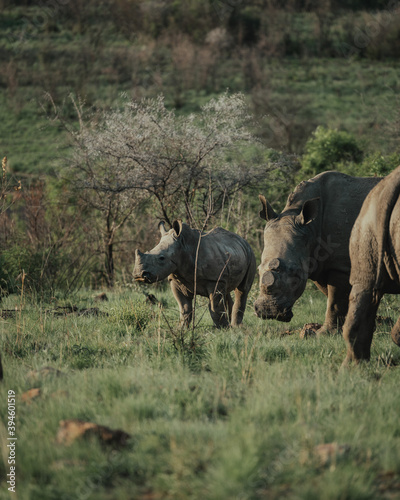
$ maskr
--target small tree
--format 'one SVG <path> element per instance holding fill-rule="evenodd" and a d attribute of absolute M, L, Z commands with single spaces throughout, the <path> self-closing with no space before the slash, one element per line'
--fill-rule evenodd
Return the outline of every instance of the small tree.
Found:
<path fill-rule="evenodd" d="M 268 168 L 260 151 L 260 144 L 250 130 L 250 117 L 247 111 L 243 94 L 230 95 L 225 94 L 202 107 L 199 113 L 185 116 L 177 115 L 175 111 L 166 109 L 163 96 L 138 102 L 125 102 L 124 109 L 105 113 L 101 122 L 92 127 L 84 127 L 78 135 L 74 166 L 79 173 L 77 183 L 91 192 L 96 199 L 105 197 L 109 200 L 118 194 L 118 199 L 124 193 L 127 198 L 137 200 L 140 192 L 149 195 L 157 202 L 159 216 L 171 225 L 174 218 L 181 217 L 184 212 L 187 220 L 192 225 L 201 219 L 203 226 L 220 211 L 228 197 L 237 191 L 265 176 Z"/>

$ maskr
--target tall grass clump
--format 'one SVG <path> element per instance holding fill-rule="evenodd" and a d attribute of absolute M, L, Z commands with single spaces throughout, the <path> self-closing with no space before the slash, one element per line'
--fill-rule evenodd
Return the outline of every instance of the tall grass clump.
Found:
<path fill-rule="evenodd" d="M 121 304 L 115 305 L 108 311 L 108 320 L 111 324 L 122 325 L 130 327 L 138 332 L 144 333 L 153 316 L 153 312 L 149 305 L 145 304 L 143 300 L 137 299 L 133 300 L 127 301 Z"/>

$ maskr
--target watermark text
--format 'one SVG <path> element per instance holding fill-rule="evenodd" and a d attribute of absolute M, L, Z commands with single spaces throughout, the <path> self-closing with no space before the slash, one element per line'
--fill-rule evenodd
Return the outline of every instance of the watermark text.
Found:
<path fill-rule="evenodd" d="M 8 390 L 7 409 L 8 407 L 7 415 L 8 419 L 7 426 L 8 435 L 7 440 L 7 461 L 9 468 L 7 475 L 7 482 L 9 491 L 15 493 L 16 491 L 16 448 L 17 444 L 16 429 L 16 402 L 15 391 L 11 390 Z"/>

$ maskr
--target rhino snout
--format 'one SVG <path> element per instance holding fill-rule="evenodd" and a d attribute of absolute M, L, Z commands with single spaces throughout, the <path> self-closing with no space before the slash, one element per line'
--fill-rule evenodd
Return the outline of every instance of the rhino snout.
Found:
<path fill-rule="evenodd" d="M 133 276 L 134 280 L 139 282 L 152 283 L 154 280 L 151 274 L 151 273 L 144 269 L 144 265 L 143 258 L 144 254 L 137 249 L 135 252 L 135 266 Z"/>
<path fill-rule="evenodd" d="M 134 277 L 135 281 L 143 282 L 148 283 L 152 283 L 155 281 L 152 276 L 149 272 L 144 271 L 139 274 L 135 274 Z"/>
<path fill-rule="evenodd" d="M 291 307 L 280 307 L 275 303 L 268 301 L 263 297 L 261 297 L 255 301 L 254 306 L 255 310 L 255 314 L 260 318 L 265 319 L 273 319 L 284 322 L 290 322 L 293 316 L 293 311 L 292 313 Z"/>
<path fill-rule="evenodd" d="M 256 314 L 259 318 L 266 319 L 274 319 L 288 323 L 293 317 L 292 307 L 278 307 L 278 305 L 268 301 L 263 297 L 259 297 L 254 303 L 254 309 Z"/>

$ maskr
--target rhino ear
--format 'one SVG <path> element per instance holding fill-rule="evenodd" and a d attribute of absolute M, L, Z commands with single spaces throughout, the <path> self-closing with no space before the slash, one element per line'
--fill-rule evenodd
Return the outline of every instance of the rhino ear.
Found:
<path fill-rule="evenodd" d="M 268 202 L 264 196 L 260 194 L 259 197 L 260 201 L 262 205 L 262 209 L 259 213 L 260 217 L 265 220 L 268 221 L 277 218 L 277 215 L 270 204 Z"/>
<path fill-rule="evenodd" d="M 179 237 L 182 231 L 182 223 L 181 219 L 180 219 L 173 221 L 173 228 L 175 232 L 177 237 Z"/>
<path fill-rule="evenodd" d="M 298 216 L 298 220 L 300 224 L 304 225 L 308 224 L 314 220 L 315 220 L 319 213 L 320 209 L 320 198 L 314 198 L 316 199 L 307 200 L 303 205 L 302 211 Z"/>

